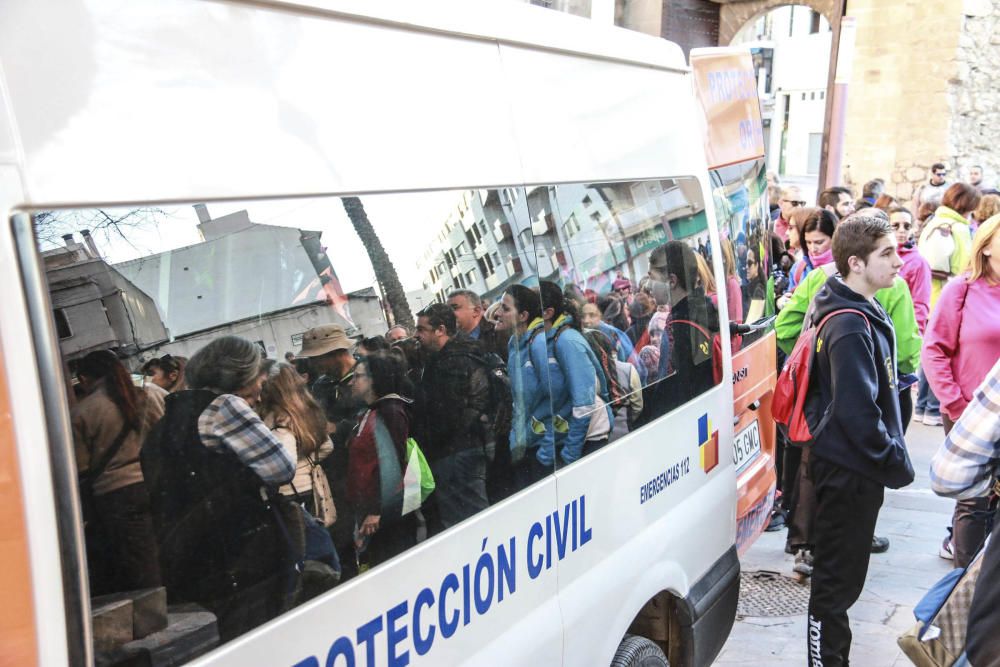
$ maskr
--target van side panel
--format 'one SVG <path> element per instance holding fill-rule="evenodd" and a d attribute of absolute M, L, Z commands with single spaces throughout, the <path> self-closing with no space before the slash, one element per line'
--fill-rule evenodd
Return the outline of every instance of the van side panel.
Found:
<path fill-rule="evenodd" d="M 13 206 L 24 198 L 18 170 L 10 164 L 0 164 L 0 215 L 5 228 L 0 235 L 0 309 L 0 344 L 3 369 L 9 390 L 7 406 L 0 409 L 10 415 L 1 450 L 6 457 L 1 465 L 5 496 L 0 502 L 4 511 L 12 510 L 6 517 L 0 539 L 10 539 L 9 548 L 0 562 L 1 576 L 11 575 L 31 592 L 31 604 L 19 609 L 15 617 L 20 632 L 28 633 L 18 641 L 32 643 L 28 664 L 33 654 L 39 664 L 69 664 L 66 637 L 64 588 L 46 427 L 34 350 L 35 343 L 27 313 L 16 251 L 9 228 Z M 28 561 L 24 567 L 18 564 L 18 542 L 27 539 Z M 5 593 L 18 590 L 5 583 L 0 587 Z M 0 655 L 7 656 L 6 648 L 0 648 Z M 29 643 L 18 643 L 25 650 Z"/>

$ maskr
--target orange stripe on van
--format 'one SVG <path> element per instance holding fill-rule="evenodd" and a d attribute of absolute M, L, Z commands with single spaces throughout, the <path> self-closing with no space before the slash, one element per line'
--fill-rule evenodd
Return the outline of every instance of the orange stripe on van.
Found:
<path fill-rule="evenodd" d="M 4 592 L 0 612 L 0 663 L 14 665 L 34 665 L 38 662 L 26 524 L 13 421 L 10 404 L 10 389 L 2 354 L 0 354 L 0 591 Z"/>

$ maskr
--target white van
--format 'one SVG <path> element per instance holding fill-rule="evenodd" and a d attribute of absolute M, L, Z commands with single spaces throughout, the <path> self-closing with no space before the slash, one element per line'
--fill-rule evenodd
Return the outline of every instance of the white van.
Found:
<path fill-rule="evenodd" d="M 728 237 L 736 219 L 717 221 L 702 131 L 704 120 L 682 52 L 669 42 L 525 5 L 442 2 L 40 1 L 6 3 L 0 14 L 0 205 L 8 222 L 0 233 L 0 586 L 0 653 L 17 664 L 378 665 L 433 664 L 711 664 L 734 622 L 739 585 L 733 391 L 727 303 L 734 295 L 752 305 L 767 275 L 747 276 L 746 256 L 766 227 L 753 200 L 739 217 L 741 239 Z M 148 459 L 151 405 L 178 406 L 189 392 L 169 372 L 224 335 L 255 343 L 273 381 L 287 352 L 332 423 L 344 414 L 357 382 L 336 367 L 300 361 L 314 332 L 339 330 L 359 343 L 352 353 L 406 357 L 417 395 L 431 380 L 416 367 L 445 352 L 403 340 L 400 353 L 380 352 L 391 324 L 435 323 L 418 315 L 458 290 L 470 311 L 432 329 L 458 341 L 491 333 L 513 384 L 514 423 L 494 447 L 469 430 L 467 450 L 476 462 L 451 489 L 443 466 L 461 438 L 443 448 L 426 415 L 437 394 L 408 406 L 410 435 L 424 451 L 439 484 L 420 510 L 391 518 L 382 494 L 383 529 L 401 538 L 375 555 L 361 549 L 368 490 L 353 476 L 368 455 L 368 486 L 383 482 L 387 461 L 364 449 L 364 399 L 333 432 L 328 478 L 339 510 L 332 534 L 342 580 L 309 598 L 294 568 L 296 539 L 265 544 L 280 555 L 264 578 L 282 582 L 260 621 L 233 619 L 233 605 L 186 583 L 233 575 L 209 570 L 229 550 L 225 522 L 179 549 L 163 518 L 172 510 L 195 516 L 208 510 L 152 480 Z M 141 377 L 144 411 L 111 458 L 93 484 L 98 530 L 85 542 L 77 475 L 95 465 L 129 417 L 109 379 L 94 381 L 95 360 Z M 549 294 L 556 285 L 560 301 L 518 306 L 539 316 L 541 359 L 534 363 L 505 340 L 530 335 L 513 316 L 482 324 L 483 308 L 516 293 Z M 773 449 L 742 443 L 738 459 L 765 495 L 774 488 L 760 474 Z M 231 405 L 262 407 L 258 394 L 221 388 Z M 443 495 L 459 493 L 459 521 L 442 521 Z M 493 391 L 475 415 L 492 425 L 498 401 Z M 726 272 L 720 247 L 741 263 Z M 607 376 L 608 363 L 623 370 L 625 383 Z M 240 594 L 256 583 L 232 576 Z M 528 400 L 525 372 L 537 381 Z"/>

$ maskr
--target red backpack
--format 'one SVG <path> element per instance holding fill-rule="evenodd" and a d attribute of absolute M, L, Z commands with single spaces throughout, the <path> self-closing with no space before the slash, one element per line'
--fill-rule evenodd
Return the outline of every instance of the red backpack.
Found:
<path fill-rule="evenodd" d="M 819 323 L 802 331 L 792 351 L 788 357 L 776 382 L 772 404 L 772 415 L 776 423 L 785 427 L 787 437 L 793 444 L 804 445 L 811 443 L 817 434 L 812 432 L 805 416 L 805 404 L 810 384 L 810 376 L 816 351 L 816 342 L 819 332 L 828 320 L 834 316 L 844 313 L 854 313 L 863 316 L 870 333 L 871 329 L 867 316 L 859 310 L 846 308 L 833 311 L 825 316 Z"/>

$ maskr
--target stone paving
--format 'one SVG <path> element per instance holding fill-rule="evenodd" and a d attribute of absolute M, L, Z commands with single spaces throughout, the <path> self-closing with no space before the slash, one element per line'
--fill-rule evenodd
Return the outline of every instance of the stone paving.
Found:
<path fill-rule="evenodd" d="M 943 428 L 912 424 L 906 438 L 917 475 L 915 483 L 903 490 L 887 491 L 875 534 L 891 538 L 890 550 L 883 554 L 873 554 L 864 592 L 849 613 L 854 638 L 851 653 L 851 663 L 860 667 L 897 667 L 911 664 L 896 644 L 896 638 L 913 625 L 912 607 L 928 589 L 951 569 L 951 562 L 938 557 L 938 550 L 951 516 L 953 501 L 937 497 L 929 488 L 928 469 L 930 459 L 943 439 Z M 789 667 L 806 665 L 806 618 L 804 613 L 795 616 L 738 618 L 731 634 L 715 664 Z M 742 559 L 743 571 L 772 570 L 793 578 L 793 557 L 784 553 L 785 531 L 763 534 Z"/>

